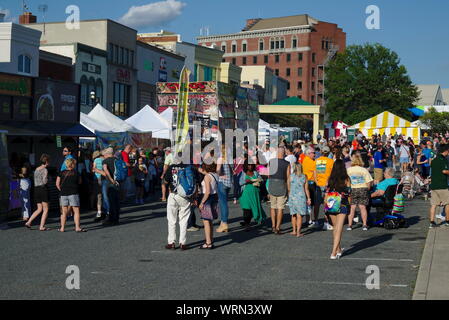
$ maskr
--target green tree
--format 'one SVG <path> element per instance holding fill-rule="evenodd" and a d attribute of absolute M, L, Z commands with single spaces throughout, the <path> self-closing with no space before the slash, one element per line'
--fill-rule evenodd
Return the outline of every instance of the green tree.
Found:
<path fill-rule="evenodd" d="M 433 107 L 429 109 L 427 113 L 426 113 L 419 119 L 421 123 L 430 128 L 430 130 L 432 134 L 437 133 L 443 134 L 449 131 L 449 112 L 439 112 Z"/>
<path fill-rule="evenodd" d="M 400 60 L 397 54 L 379 44 L 350 45 L 343 53 L 338 54 L 329 64 L 326 70 L 325 87 L 326 107 L 331 120 L 341 120 L 351 125 L 355 124 L 370 118 L 384 111 L 389 111 L 410 121 L 412 116 L 408 109 L 413 106 L 418 99 L 419 94 L 416 86 L 413 85 L 404 65 L 400 65 Z"/>

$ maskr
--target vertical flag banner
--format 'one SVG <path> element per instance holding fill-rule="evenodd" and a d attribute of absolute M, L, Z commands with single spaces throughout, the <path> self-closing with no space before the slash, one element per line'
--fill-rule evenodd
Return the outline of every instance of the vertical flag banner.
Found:
<path fill-rule="evenodd" d="M 181 151 L 186 143 L 186 139 L 188 134 L 189 128 L 188 104 L 189 88 L 189 83 L 190 71 L 185 66 L 181 72 L 179 87 L 178 105 L 177 112 L 177 125 L 176 129 L 177 135 L 175 144 L 177 153 Z"/>

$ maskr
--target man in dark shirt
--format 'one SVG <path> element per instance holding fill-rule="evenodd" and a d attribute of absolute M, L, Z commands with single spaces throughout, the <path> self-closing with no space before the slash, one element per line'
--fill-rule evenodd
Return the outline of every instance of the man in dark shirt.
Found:
<path fill-rule="evenodd" d="M 103 170 L 106 176 L 103 176 L 104 187 L 106 191 L 107 199 L 109 210 L 109 214 L 108 219 L 103 222 L 103 225 L 116 225 L 119 223 L 120 207 L 120 187 L 118 182 L 114 179 L 115 169 L 115 158 L 113 155 L 113 148 L 109 148 L 104 151 L 105 160 L 104 158 L 103 163 Z"/>
<path fill-rule="evenodd" d="M 287 182 L 289 181 L 291 170 L 289 161 L 284 160 L 285 154 L 285 149 L 279 146 L 278 151 L 277 159 L 271 159 L 268 165 L 269 169 L 268 184 L 268 190 L 270 201 L 271 211 L 272 229 L 275 234 L 280 234 L 280 226 L 282 222 L 283 211 L 285 208 L 288 196 L 288 189 Z"/>
<path fill-rule="evenodd" d="M 431 166 L 431 183 L 430 187 L 431 191 L 430 223 L 429 229 L 436 227 L 435 218 L 436 208 L 441 205 L 445 206 L 446 220 L 442 225 L 449 226 L 449 191 L 448 186 L 449 166 L 447 158 L 449 154 L 449 145 L 445 144 L 440 146 L 440 154 L 432 161 Z"/>
<path fill-rule="evenodd" d="M 393 166 L 395 154 L 395 150 L 394 149 L 391 145 L 391 141 L 388 141 L 385 148 L 385 154 L 386 164 L 388 168 L 392 168 Z"/>

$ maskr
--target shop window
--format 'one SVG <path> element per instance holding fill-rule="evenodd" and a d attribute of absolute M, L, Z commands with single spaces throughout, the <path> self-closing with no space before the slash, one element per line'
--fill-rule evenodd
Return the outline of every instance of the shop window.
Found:
<path fill-rule="evenodd" d="M 25 55 L 19 55 L 18 67 L 18 71 L 22 73 L 25 73 L 30 74 L 31 72 L 31 59 L 29 56 Z"/>
<path fill-rule="evenodd" d="M 103 100 L 103 84 L 101 79 L 97 79 L 96 84 L 96 98 L 98 103 L 101 104 L 102 104 Z"/>
<path fill-rule="evenodd" d="M 88 94 L 88 103 L 85 104 L 92 106 L 92 108 L 95 104 L 95 101 L 91 99 L 91 92 L 95 92 L 96 88 L 96 82 L 94 78 L 92 76 L 90 79 L 89 77 Z"/>
<path fill-rule="evenodd" d="M 88 93 L 88 80 L 86 76 L 82 76 L 80 80 L 81 90 L 81 95 L 80 99 L 81 104 L 88 105 L 88 99 L 87 101 Z"/>

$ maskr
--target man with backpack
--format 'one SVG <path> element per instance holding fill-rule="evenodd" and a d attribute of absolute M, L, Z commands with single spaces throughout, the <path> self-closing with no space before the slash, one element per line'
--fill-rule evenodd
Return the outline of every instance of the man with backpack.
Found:
<path fill-rule="evenodd" d="M 168 237 L 168 244 L 164 247 L 167 249 L 176 249 L 176 225 L 178 218 L 180 231 L 179 240 L 179 248 L 182 250 L 187 250 L 186 241 L 188 220 L 191 212 L 191 205 L 197 190 L 198 173 L 192 164 L 185 164 L 181 163 L 181 155 L 179 155 L 168 168 L 164 176 L 164 180 L 168 184 L 170 193 L 167 202 Z"/>
<path fill-rule="evenodd" d="M 107 195 L 107 200 L 109 204 L 109 215 L 108 219 L 103 222 L 103 225 L 118 225 L 119 221 L 120 209 L 120 183 L 124 183 L 126 181 L 128 169 L 126 165 L 123 161 L 118 159 L 113 156 L 113 148 L 107 148 L 104 152 L 105 159 L 103 161 L 103 170 L 105 174 L 103 178 L 105 182 L 105 187 Z"/>

